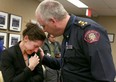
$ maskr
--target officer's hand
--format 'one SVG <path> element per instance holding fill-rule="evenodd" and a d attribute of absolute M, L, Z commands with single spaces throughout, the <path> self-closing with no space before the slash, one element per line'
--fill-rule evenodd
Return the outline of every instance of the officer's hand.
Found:
<path fill-rule="evenodd" d="M 43 59 L 44 55 L 45 55 L 41 47 L 39 47 L 40 55 L 41 59 Z"/>

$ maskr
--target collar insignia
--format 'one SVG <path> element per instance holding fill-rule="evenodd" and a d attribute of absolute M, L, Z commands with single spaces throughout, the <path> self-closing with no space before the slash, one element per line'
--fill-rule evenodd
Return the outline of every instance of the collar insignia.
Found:
<path fill-rule="evenodd" d="M 87 22 L 83 21 L 80 20 L 78 23 L 80 26 L 84 26 L 88 24 Z"/>

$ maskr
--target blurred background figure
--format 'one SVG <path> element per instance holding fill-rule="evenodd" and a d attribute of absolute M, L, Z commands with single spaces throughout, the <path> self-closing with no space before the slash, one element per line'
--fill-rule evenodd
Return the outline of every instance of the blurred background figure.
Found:
<path fill-rule="evenodd" d="M 1 58 L 1 53 L 3 50 L 3 40 L 0 36 L 0 60 Z M 0 68 L 0 82 L 4 82 L 3 81 L 1 70 L 1 66 Z M 1 65 L 1 60 L 0 62 L 0 67 Z"/>
<path fill-rule="evenodd" d="M 46 39 L 44 44 L 43 47 L 42 47 L 45 54 L 46 55 L 51 56 L 51 57 L 59 59 L 61 55 L 61 47 L 59 42 L 58 41 L 57 42 L 55 38 L 52 34 L 48 34 L 47 37 L 47 39 Z M 56 70 L 54 70 L 46 66 L 45 67 L 46 71 L 45 72 L 45 82 L 59 82 L 59 77 L 60 73 L 59 75 L 60 71 Z"/>
<path fill-rule="evenodd" d="M 0 37 L 0 54 L 2 52 L 4 47 L 3 44 L 3 38 Z"/>

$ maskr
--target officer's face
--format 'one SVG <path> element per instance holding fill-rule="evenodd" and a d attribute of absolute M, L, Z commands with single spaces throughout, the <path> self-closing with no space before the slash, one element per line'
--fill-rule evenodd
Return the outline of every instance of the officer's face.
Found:
<path fill-rule="evenodd" d="M 42 19 L 38 14 L 37 17 L 36 15 L 37 20 L 42 27 L 43 27 L 44 32 L 47 32 L 55 36 L 59 35 L 58 34 L 57 25 L 57 21 L 55 19 L 51 19 L 46 22 L 46 21 Z"/>

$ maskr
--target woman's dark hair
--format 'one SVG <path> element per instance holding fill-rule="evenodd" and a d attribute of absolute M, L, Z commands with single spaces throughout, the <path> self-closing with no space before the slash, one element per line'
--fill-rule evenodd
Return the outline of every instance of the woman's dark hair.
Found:
<path fill-rule="evenodd" d="M 39 40 L 44 41 L 46 38 L 46 36 L 42 29 L 36 24 L 30 22 L 26 24 L 26 28 L 23 32 L 23 37 L 25 37 L 27 35 L 29 39 L 29 40 L 36 41 L 34 40 Z"/>

